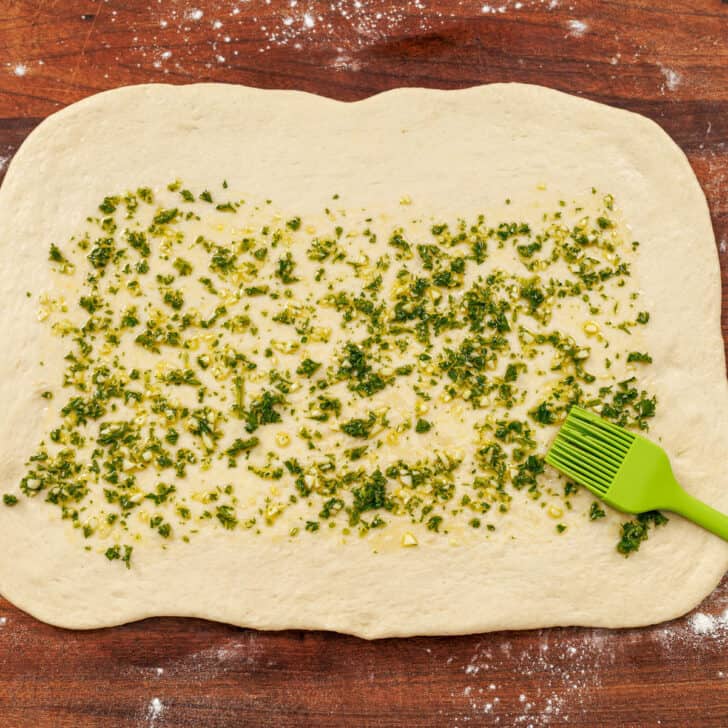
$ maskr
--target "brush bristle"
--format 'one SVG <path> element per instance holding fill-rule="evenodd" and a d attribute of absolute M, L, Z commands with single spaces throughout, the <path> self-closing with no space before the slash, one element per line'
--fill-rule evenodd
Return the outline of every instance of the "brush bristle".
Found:
<path fill-rule="evenodd" d="M 546 462 L 556 468 L 575 481 L 602 495 L 608 491 L 635 437 L 625 430 L 577 406 L 573 406 L 559 432 L 546 457 Z"/>

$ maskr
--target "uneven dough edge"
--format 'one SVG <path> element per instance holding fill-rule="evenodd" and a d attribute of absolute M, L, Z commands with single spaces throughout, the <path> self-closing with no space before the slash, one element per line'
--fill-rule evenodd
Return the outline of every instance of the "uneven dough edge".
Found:
<path fill-rule="evenodd" d="M 73 124 L 84 126 L 84 116 L 104 113 L 108 101 L 112 107 L 141 106 L 156 95 L 178 96 L 177 105 L 184 110 L 183 96 L 237 94 L 254 103 L 273 103 L 276 98 L 301 107 L 301 114 L 317 110 L 360 109 L 364 114 L 390 105 L 428 124 L 429 104 L 451 111 L 472 103 L 505 102 L 509 114 L 521 103 L 562 111 L 594 132 L 621 135 L 637 170 L 649 169 L 659 157 L 658 176 L 672 177 L 662 192 L 668 198 L 643 219 L 630 213 L 640 199 L 622 200 L 626 219 L 649 225 L 667 209 L 684 213 L 683 225 L 660 235 L 661 241 L 677 245 L 677 263 L 665 270 L 665 253 L 647 243 L 641 267 L 658 266 L 662 276 L 653 278 L 655 306 L 674 329 L 687 331 L 686 339 L 676 342 L 657 334 L 649 349 L 660 352 L 671 366 L 665 372 L 668 403 L 662 401 L 658 428 L 670 453 L 687 441 L 692 451 L 688 457 L 673 459 L 678 477 L 696 494 L 726 510 L 728 495 L 721 486 L 720 454 L 728 432 L 728 396 L 720 321 L 720 281 L 717 255 L 705 198 L 684 154 L 655 123 L 637 115 L 538 87 L 498 84 L 459 91 L 395 90 L 349 104 L 298 92 L 261 91 L 217 84 L 203 84 L 185 87 L 147 85 L 116 90 L 90 97 L 48 118 L 29 136 L 12 162 L 0 193 L 0 244 L 17 243 L 21 231 L 27 240 L 43 239 L 43 227 L 62 212 L 51 198 L 30 211 L 24 203 L 29 183 L 22 171 L 33 166 L 38 178 L 46 171 L 42 161 L 52 155 L 55 143 L 61 151 Z M 51 624 L 76 628 L 105 627 L 154 615 L 198 616 L 263 629 L 300 628 L 331 629 L 370 638 L 419 634 L 456 634 L 498 629 L 517 629 L 575 624 L 612 627 L 640 626 L 668 619 L 690 610 L 718 583 L 728 565 L 727 545 L 675 518 L 665 536 L 655 532 L 646 546 L 646 558 L 635 558 L 621 565 L 632 575 L 633 599 L 636 569 L 670 565 L 660 576 L 671 580 L 664 604 L 638 589 L 647 609 L 633 613 L 589 612 L 600 599 L 558 613 L 560 599 L 546 590 L 545 598 L 528 612 L 516 603 L 499 607 L 494 593 L 491 614 L 466 614 L 440 599 L 431 613 L 419 615 L 422 605 L 394 599 L 394 604 L 356 601 L 343 605 L 331 596 L 301 613 L 296 604 L 284 605 L 271 617 L 250 604 L 246 610 L 232 605 L 179 606 L 182 599 L 195 599 L 193 592 L 175 595 L 174 603 L 160 597 L 134 602 L 144 588 L 129 596 L 115 593 L 112 576 L 122 588 L 130 577 L 107 570 L 103 573 L 81 559 L 66 580 L 58 574 L 57 543 L 37 542 L 22 533 L 21 513 L 1 512 L 3 557 L 0 567 L 0 592 L 22 609 Z M 3 357 L 2 401 L 11 403 L 9 414 L 21 415 L 23 407 L 10 396 L 17 385 L 8 374 L 18 370 Z M 446 568 L 462 568 L 463 577 L 452 584 L 461 595 L 469 592 L 467 564 L 438 551 L 434 562 Z M 100 580 L 98 591 L 102 607 L 87 613 L 88 599 L 78 594 L 85 576 Z M 164 570 L 139 569 L 141 587 L 154 585 Z M 680 306 L 676 290 L 694 297 L 700 317 Z M 52 565 L 28 564 L 28 550 L 37 547 Z M 18 334 L 17 345 L 33 351 L 32 327 Z M 14 281 L 4 262 L 2 296 L 12 295 Z M 312 550 L 323 565 L 333 554 L 321 547 Z M 20 564 L 29 569 L 30 585 L 17 578 Z M 26 314 L 9 306 L 1 321 L 7 325 L 9 314 Z M 5 486 L 8 453 L 2 453 L 2 473 Z M 206 565 L 184 556 L 192 571 Z M 547 576 L 558 579 L 559 572 L 541 564 Z M 31 416 L 18 431 L 32 433 Z M 685 589 L 675 596 L 671 588 L 682 580 Z M 46 515 L 38 508 L 33 515 L 41 525 Z M 516 585 L 507 594 L 512 599 L 522 595 Z M 638 149 L 628 146 L 635 134 L 640 138 Z M 305 585 L 291 585 L 309 599 Z M 692 242 L 684 243 L 685 228 L 692 232 Z M 295 552 L 277 554 L 295 562 Z M 581 590 L 589 583 L 579 574 Z M 693 372 L 695 380 L 686 381 L 686 372 Z M 646 586 L 654 583 L 645 573 Z"/>

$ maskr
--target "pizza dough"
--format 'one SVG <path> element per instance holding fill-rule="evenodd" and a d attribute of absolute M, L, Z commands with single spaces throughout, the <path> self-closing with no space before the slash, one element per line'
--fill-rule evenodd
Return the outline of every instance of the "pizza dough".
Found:
<path fill-rule="evenodd" d="M 0 243 L 5 251 L 0 278 L 4 345 L 0 360 L 0 397 L 6 414 L 0 426 L 2 489 L 15 488 L 49 419 L 49 405 L 39 394 L 57 383 L 65 347 L 38 322 L 38 291 L 52 291 L 57 282 L 48 265 L 48 247 L 78 234 L 80 221 L 108 194 L 143 185 L 162 190 L 175 178 L 200 188 L 223 179 L 240 195 L 273 200 L 277 209 L 307 217 L 322 209 L 336 192 L 351 211 L 373 211 L 394 226 L 419 217 L 451 219 L 506 214 L 505 198 L 513 200 L 512 216 L 533 216 L 560 200 L 581 200 L 592 187 L 616 196 L 622 217 L 640 246 L 632 273 L 652 318 L 639 340 L 655 361 L 648 380 L 660 403 L 649 434 L 664 444 L 682 486 L 715 507 L 728 510 L 723 454 L 728 433 L 728 395 L 720 322 L 720 280 L 716 248 L 705 199 L 684 155 L 657 125 L 637 115 L 534 86 L 498 84 L 459 91 L 394 90 L 351 105 L 296 92 L 263 91 L 234 86 L 203 84 L 184 87 L 153 85 L 119 89 L 86 99 L 45 120 L 16 154 L 0 193 Z M 335 630 L 370 638 L 575 625 L 615 627 L 640 626 L 672 618 L 692 609 L 718 582 L 728 566 L 728 544 L 675 516 L 667 527 L 654 530 L 640 552 L 625 560 L 614 549 L 616 520 L 605 529 L 575 516 L 564 535 L 556 535 L 553 521 L 518 511 L 513 525 L 487 539 L 424 537 L 414 549 L 379 538 L 289 538 L 285 533 L 203 528 L 188 544 L 180 539 L 136 545 L 133 569 L 103 559 L 39 497 L 0 510 L 0 594 L 41 620 L 74 629 L 107 626 L 156 615 L 195 616 L 263 629 L 305 628 Z M 575 501 L 582 512 L 591 500 L 583 495 Z"/>

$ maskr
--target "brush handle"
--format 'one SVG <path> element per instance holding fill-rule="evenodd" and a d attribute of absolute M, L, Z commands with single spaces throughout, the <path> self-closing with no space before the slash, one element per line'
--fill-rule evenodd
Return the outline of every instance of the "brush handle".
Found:
<path fill-rule="evenodd" d="M 671 493 L 670 502 L 665 508 L 680 515 L 728 541 L 728 516 L 718 511 L 690 495 L 679 486 L 675 491 Z"/>

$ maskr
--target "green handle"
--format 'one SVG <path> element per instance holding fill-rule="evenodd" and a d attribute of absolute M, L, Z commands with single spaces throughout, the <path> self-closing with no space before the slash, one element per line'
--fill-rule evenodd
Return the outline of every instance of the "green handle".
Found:
<path fill-rule="evenodd" d="M 675 512 L 728 541 L 728 516 L 718 511 L 695 498 L 679 487 L 675 492 L 671 494 L 670 503 L 664 509 Z"/>

